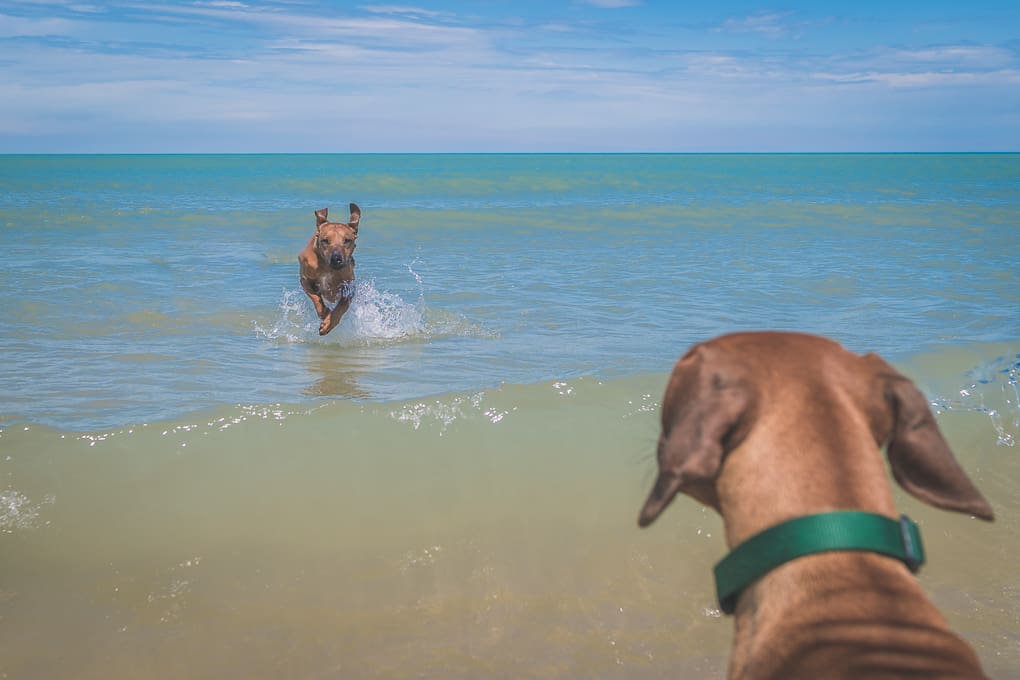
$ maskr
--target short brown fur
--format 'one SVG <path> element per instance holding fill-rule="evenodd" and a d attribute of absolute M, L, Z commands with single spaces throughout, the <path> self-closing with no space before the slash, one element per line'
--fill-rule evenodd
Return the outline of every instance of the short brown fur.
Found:
<path fill-rule="evenodd" d="M 328 222 L 328 208 L 315 211 L 316 221 L 316 231 L 298 257 L 300 268 L 300 284 L 313 303 L 320 322 L 319 335 L 326 335 L 337 326 L 350 306 L 353 295 L 354 270 L 355 262 L 353 258 L 361 215 L 360 207 L 351 202 L 349 223 Z"/>
<path fill-rule="evenodd" d="M 885 443 L 894 478 L 912 495 L 934 506 L 992 520 L 994 511 L 959 466 L 938 428 L 925 399 L 915 386 L 877 355 L 856 356 L 828 338 L 794 333 L 763 332 L 726 335 L 695 346 L 677 362 L 663 398 L 657 479 L 639 517 L 641 527 L 653 522 L 678 493 L 685 493 L 722 513 L 727 543 L 732 548 L 758 532 L 795 517 L 837 510 L 861 510 L 898 518 L 880 448 Z M 842 678 L 985 678 L 975 653 L 950 627 L 903 563 L 874 553 L 839 551 L 801 557 L 768 573 L 741 593 L 735 614 L 735 635 L 729 675 L 739 679 Z"/>

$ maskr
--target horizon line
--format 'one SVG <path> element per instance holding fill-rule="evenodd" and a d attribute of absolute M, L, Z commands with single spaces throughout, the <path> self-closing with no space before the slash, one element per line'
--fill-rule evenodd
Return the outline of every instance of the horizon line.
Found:
<path fill-rule="evenodd" d="M 551 156 L 584 155 L 677 156 L 682 155 L 699 156 L 716 155 L 934 155 L 1009 155 L 1020 154 L 1020 150 L 988 150 L 890 151 L 831 151 L 318 151 L 314 152 L 298 151 L 202 151 L 167 152 L 42 151 L 38 152 L 0 152 L 0 157 L 33 156 L 323 156 L 336 155 L 359 156 L 410 156 L 445 155 L 450 156 L 493 155 L 547 155 Z"/>

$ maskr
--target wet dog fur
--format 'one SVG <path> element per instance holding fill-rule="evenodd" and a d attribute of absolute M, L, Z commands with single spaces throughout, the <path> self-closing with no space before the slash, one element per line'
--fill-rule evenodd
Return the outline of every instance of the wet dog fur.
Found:
<path fill-rule="evenodd" d="M 355 278 L 353 253 L 355 249 L 361 215 L 360 208 L 354 203 L 350 203 L 350 219 L 347 223 L 328 221 L 328 208 L 315 211 L 316 231 L 298 257 L 300 268 L 300 285 L 313 303 L 320 322 L 319 335 L 324 336 L 336 327 L 350 306 L 354 294 L 353 285 Z"/>

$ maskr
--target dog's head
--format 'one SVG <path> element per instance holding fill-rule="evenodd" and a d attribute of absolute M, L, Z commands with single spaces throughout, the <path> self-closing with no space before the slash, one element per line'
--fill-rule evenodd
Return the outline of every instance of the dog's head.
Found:
<path fill-rule="evenodd" d="M 325 208 L 315 211 L 316 220 L 315 247 L 316 252 L 321 261 L 328 264 L 332 270 L 341 270 L 349 265 L 356 246 L 356 241 L 361 215 L 360 209 L 356 204 L 350 203 L 350 218 L 348 223 L 329 222 L 327 217 L 329 209 Z"/>
<path fill-rule="evenodd" d="M 992 508 L 962 470 L 938 428 L 925 397 L 911 382 L 876 355 L 855 356 L 825 338 L 787 333 L 763 333 L 726 336 L 693 346 L 677 363 L 667 386 L 662 405 L 662 429 L 657 448 L 658 477 L 639 515 L 639 526 L 647 526 L 657 518 L 678 493 L 684 493 L 717 510 L 721 508 L 715 484 L 728 453 L 739 446 L 755 424 L 762 400 L 776 398 L 773 394 L 762 394 L 757 376 L 782 369 L 780 362 L 769 364 L 769 356 L 804 357 L 815 354 L 828 356 L 826 360 L 854 362 L 846 369 L 858 375 L 863 371 L 870 373 L 865 383 L 873 387 L 862 408 L 876 442 L 886 442 L 886 453 L 895 479 L 907 492 L 935 507 L 971 514 L 992 521 Z M 804 370 L 825 371 L 824 362 Z M 780 376 L 780 380 L 796 380 L 797 376 Z M 740 343 L 738 351 L 727 345 Z M 836 350 L 846 355 L 837 360 Z"/>

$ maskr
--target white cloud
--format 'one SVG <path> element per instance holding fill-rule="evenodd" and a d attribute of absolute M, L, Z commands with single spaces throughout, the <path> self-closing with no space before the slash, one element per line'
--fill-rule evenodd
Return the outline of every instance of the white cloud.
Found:
<path fill-rule="evenodd" d="M 612 9 L 637 6 L 641 4 L 641 0 L 581 0 L 585 3 L 599 8 Z"/>
<path fill-rule="evenodd" d="M 195 2 L 194 5 L 199 7 L 203 6 L 220 9 L 233 10 L 245 10 L 250 9 L 250 5 L 234 0 L 208 0 L 203 2 Z"/>
<path fill-rule="evenodd" d="M 277 34 L 277 38 L 298 41 L 304 39 L 315 40 L 328 37 L 373 43 L 378 48 L 448 47 L 477 42 L 484 35 L 475 29 L 407 18 L 396 18 L 392 13 L 382 17 L 363 17 L 338 15 L 321 15 L 254 9 L 244 11 L 207 6 L 185 6 L 161 5 L 145 7 L 166 16 L 201 17 L 260 26 Z"/>
<path fill-rule="evenodd" d="M 435 19 L 446 15 L 441 12 L 423 9 L 418 7 L 386 5 L 367 5 L 360 8 L 371 13 L 398 15 L 413 17 L 428 18 Z"/>
<path fill-rule="evenodd" d="M 777 13 L 759 13 L 750 16 L 738 18 L 730 18 L 717 30 L 723 32 L 760 34 L 772 38 L 782 38 L 791 34 L 790 28 L 784 24 L 785 14 Z"/>
<path fill-rule="evenodd" d="M 852 84 L 877 83 L 891 88 L 914 89 L 931 89 L 980 86 L 998 88 L 1007 86 L 1012 87 L 1020 85 L 1020 71 L 1014 68 L 995 71 L 977 73 L 973 72 L 922 71 L 912 72 L 899 71 L 885 72 L 872 71 L 841 74 L 827 73 L 817 73 L 814 77 L 821 81 Z"/>
<path fill-rule="evenodd" d="M 564 23 L 547 23 L 538 27 L 540 30 L 547 31 L 554 33 L 561 33 L 563 34 L 574 33 L 578 30 L 576 26 Z"/>
<path fill-rule="evenodd" d="M 33 37 L 46 37 L 67 35 L 73 31 L 76 22 L 59 18 L 24 18 L 0 14 L 0 38 Z"/>
<path fill-rule="evenodd" d="M 999 68 L 1016 61 L 1012 52 L 1004 48 L 992 46 L 950 45 L 919 49 L 894 51 L 888 56 L 895 61 L 907 63 L 938 64 L 948 67 L 953 67 L 973 69 Z"/>
<path fill-rule="evenodd" d="M 983 44 L 860 49 L 855 51 L 716 49 L 711 45 L 685 51 L 600 31 L 598 23 L 566 24 L 465 19 L 402 5 L 369 5 L 359 11 L 314 13 L 310 6 L 212 0 L 203 4 L 134 5 L 130 16 L 24 19 L 0 16 L 0 30 L 40 39 L 0 43 L 0 62 L 5 64 L 5 82 L 0 85 L 0 153 L 23 131 L 64 138 L 89 129 L 94 139 L 120 140 L 119 130 L 133 129 L 140 140 L 151 127 L 151 143 L 217 144 L 225 136 L 250 145 L 239 150 L 383 150 L 562 149 L 567 143 L 599 148 L 653 148 L 657 140 L 690 139 L 677 131 L 696 130 L 699 148 L 753 138 L 755 129 L 780 128 L 793 140 L 799 127 L 839 128 L 850 111 L 877 128 L 916 101 L 959 100 L 959 88 L 968 87 L 987 103 L 1017 88 L 1020 66 L 1010 50 Z M 772 13 L 732 21 L 725 30 L 777 37 L 791 30 L 785 15 Z M 720 38 L 705 28 L 703 38 Z M 713 138 L 706 130 L 724 130 Z"/>

